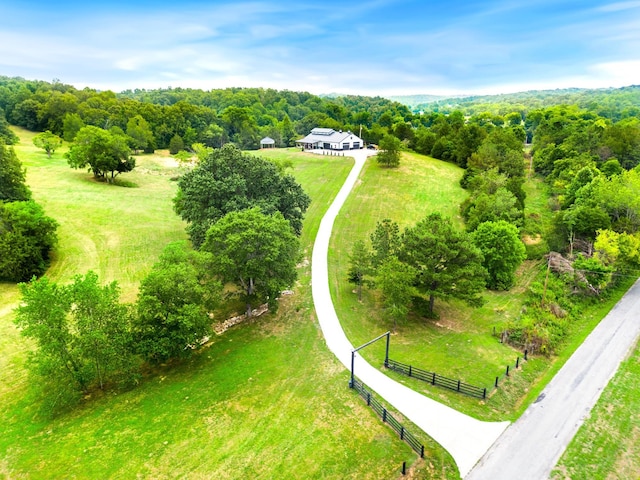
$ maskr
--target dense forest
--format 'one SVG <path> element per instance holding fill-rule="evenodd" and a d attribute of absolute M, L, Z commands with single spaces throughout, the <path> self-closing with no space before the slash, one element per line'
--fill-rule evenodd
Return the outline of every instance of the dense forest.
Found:
<path fill-rule="evenodd" d="M 368 141 L 376 143 L 386 131 L 379 126 L 401 121 L 411 121 L 412 115 L 407 106 L 378 97 L 342 97 L 334 99 L 324 99 L 307 93 L 255 88 L 248 89 L 232 88 L 207 91 L 177 88 L 173 89 L 124 91 L 118 94 L 108 91 L 98 91 L 86 88 L 82 90 L 57 82 L 32 81 L 19 78 L 0 77 L 0 126 L 0 134 L 8 144 L 13 140 L 4 121 L 35 131 L 48 130 L 70 142 L 82 126 L 94 126 L 105 129 L 117 129 L 141 140 L 138 145 L 146 151 L 169 147 L 172 140 L 188 148 L 195 142 L 211 147 L 219 147 L 231 141 L 243 149 L 257 149 L 262 137 L 269 136 L 275 140 L 277 146 L 290 146 L 316 126 L 360 132 Z"/>

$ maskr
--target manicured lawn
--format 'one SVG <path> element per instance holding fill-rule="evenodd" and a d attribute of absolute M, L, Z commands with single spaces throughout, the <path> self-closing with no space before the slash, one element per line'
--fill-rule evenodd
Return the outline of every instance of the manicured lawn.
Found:
<path fill-rule="evenodd" d="M 73 411 L 51 419 L 41 413 L 38 387 L 26 373 L 25 364 L 30 345 L 21 338 L 12 321 L 19 296 L 15 285 L 0 284 L 0 478 L 266 478 L 397 478 L 403 460 L 414 467 L 417 478 L 457 478 L 457 472 L 449 455 L 422 434 L 421 439 L 427 446 L 427 460 L 417 462 L 415 453 L 375 416 L 355 393 L 347 388 L 348 374 L 326 348 L 315 319 L 310 292 L 309 266 L 303 263 L 294 295 L 283 299 L 278 315 L 267 315 L 231 329 L 190 361 L 172 368 L 164 366 L 148 372 L 140 385 L 129 392 L 94 394 Z M 15 149 L 28 170 L 28 182 L 37 201 L 60 223 L 60 243 L 48 274 L 56 281 L 66 282 L 76 274 L 95 269 L 103 281 L 119 280 L 125 301 L 135 301 L 138 285 L 168 241 L 185 239 L 184 225 L 172 210 L 176 170 L 163 154 L 138 156 L 138 167 L 122 179 L 135 184 L 135 189 L 98 184 L 84 171 L 70 170 L 59 151 L 51 160 L 32 146 L 29 132 L 18 130 L 23 142 Z M 293 172 L 314 201 L 305 221 L 303 243 L 309 257 L 311 243 L 322 215 L 350 168 L 351 160 L 292 154 Z"/>
<path fill-rule="evenodd" d="M 553 480 L 587 478 L 592 480 L 609 479 L 636 479 L 640 470 L 640 395 L 638 385 L 640 374 L 640 347 L 636 346 L 634 352 L 622 365 L 603 393 L 591 414 L 567 448 L 552 475 Z"/>

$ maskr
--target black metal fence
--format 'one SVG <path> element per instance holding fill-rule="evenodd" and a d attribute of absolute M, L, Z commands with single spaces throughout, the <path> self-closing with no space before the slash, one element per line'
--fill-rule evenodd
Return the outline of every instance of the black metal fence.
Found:
<path fill-rule="evenodd" d="M 436 373 L 427 371 L 389 359 L 386 359 L 385 366 L 390 369 L 411 377 L 430 383 L 435 386 L 439 386 L 465 394 L 473 397 L 485 399 L 487 394 L 487 389 L 478 387 L 464 383 L 459 380 L 454 380 Z"/>
<path fill-rule="evenodd" d="M 381 418 L 383 422 L 389 424 L 399 435 L 401 440 L 403 440 L 409 444 L 423 459 L 424 457 L 424 447 L 410 432 L 406 430 L 404 426 L 398 422 L 380 402 L 374 398 L 370 391 L 367 390 L 363 384 L 356 379 L 353 379 L 350 383 L 350 387 L 355 389 L 367 403 Z"/>

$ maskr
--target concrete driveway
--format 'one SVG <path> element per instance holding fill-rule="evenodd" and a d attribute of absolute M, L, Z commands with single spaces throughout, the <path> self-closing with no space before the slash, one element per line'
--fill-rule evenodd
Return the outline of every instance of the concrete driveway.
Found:
<path fill-rule="evenodd" d="M 510 422 L 483 422 L 461 413 L 424 396 L 391 379 L 356 354 L 355 369 L 356 376 L 370 388 L 439 443 L 453 456 L 463 478 L 508 426 Z M 320 225 L 314 245 L 312 257 L 312 293 L 317 316 L 328 347 L 346 368 L 350 369 L 352 346 L 342 328 L 332 303 L 329 287 L 327 257 L 332 228 L 336 217 L 357 179 L 368 156 L 375 154 L 375 151 L 359 150 L 347 153 L 355 158 L 355 164 L 339 193 L 323 218 Z"/>

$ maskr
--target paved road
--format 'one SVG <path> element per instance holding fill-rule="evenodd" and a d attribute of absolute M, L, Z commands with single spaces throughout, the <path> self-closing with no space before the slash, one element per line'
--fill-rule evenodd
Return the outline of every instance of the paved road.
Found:
<path fill-rule="evenodd" d="M 528 408 L 520 419 L 510 426 L 464 480 L 543 480 L 547 478 L 562 454 L 617 369 L 620 363 L 629 353 L 640 333 L 640 279 L 599 324 L 543 391 L 535 403 Z"/>
<path fill-rule="evenodd" d="M 510 422 L 483 422 L 470 417 L 426 397 L 391 379 L 356 354 L 355 373 L 365 384 L 444 447 L 453 457 L 463 478 L 507 427 Z M 343 204 L 356 181 L 370 151 L 362 150 L 349 152 L 355 159 L 355 164 L 339 193 L 322 220 L 315 240 L 312 257 L 312 293 L 317 316 L 328 347 L 348 370 L 350 367 L 352 346 L 343 331 L 332 303 L 329 287 L 327 257 L 333 223 Z"/>

